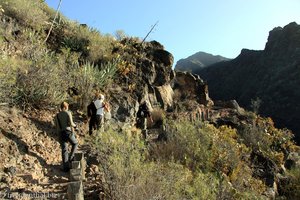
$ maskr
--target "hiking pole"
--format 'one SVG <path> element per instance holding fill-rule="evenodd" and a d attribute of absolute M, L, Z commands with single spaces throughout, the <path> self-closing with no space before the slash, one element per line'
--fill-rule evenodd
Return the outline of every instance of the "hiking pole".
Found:
<path fill-rule="evenodd" d="M 48 37 L 49 37 L 54 25 L 56 19 L 58 15 L 59 11 L 62 1 L 63 0 L 60 0 L 59 3 L 58 7 L 57 8 L 55 16 L 53 20 L 50 28 L 46 37 L 44 41 L 45 44 L 48 39 Z"/>
<path fill-rule="evenodd" d="M 150 30 L 144 38 L 141 44 L 143 44 L 146 39 L 153 30 L 154 28 L 158 23 L 158 20 L 151 28 Z"/>

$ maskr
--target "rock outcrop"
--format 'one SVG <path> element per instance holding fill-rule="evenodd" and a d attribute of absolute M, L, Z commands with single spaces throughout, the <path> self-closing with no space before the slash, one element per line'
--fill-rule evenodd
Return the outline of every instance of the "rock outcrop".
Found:
<path fill-rule="evenodd" d="M 191 98 L 200 104 L 207 106 L 212 105 L 213 103 L 208 94 L 208 86 L 201 78 L 190 73 L 175 72 L 172 68 L 173 62 L 173 58 L 172 54 L 165 50 L 163 46 L 156 41 L 148 42 L 142 44 L 138 41 L 133 39 L 126 39 L 121 42 L 121 47 L 114 50 L 114 53 L 124 55 L 125 63 L 125 69 L 128 69 L 123 73 L 121 72 L 116 82 L 119 83 L 110 87 L 107 92 L 109 95 L 113 105 L 113 118 L 124 123 L 135 124 L 135 116 L 138 106 L 141 101 L 148 101 L 152 108 L 161 108 L 164 110 L 172 110 L 174 106 L 174 92 L 180 93 L 182 97 L 186 99 Z"/>
<path fill-rule="evenodd" d="M 179 98 L 183 100 L 186 99 L 195 100 L 200 104 L 202 104 L 206 106 L 212 106 L 214 102 L 210 99 L 208 91 L 208 85 L 197 75 L 193 75 L 192 73 L 186 72 L 176 72 L 176 77 L 174 81 L 174 91 L 178 90 L 179 95 L 181 96 Z"/>

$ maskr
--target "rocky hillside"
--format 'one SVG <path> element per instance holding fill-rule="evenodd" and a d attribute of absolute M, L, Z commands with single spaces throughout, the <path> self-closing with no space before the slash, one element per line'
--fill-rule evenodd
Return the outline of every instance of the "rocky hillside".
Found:
<path fill-rule="evenodd" d="M 253 109 L 253 105 L 259 113 L 273 118 L 277 126 L 282 127 L 286 127 L 292 130 L 295 134 L 297 142 L 300 142 L 300 136 L 299 115 L 300 109 L 299 105 L 300 97 L 300 79 L 298 78 L 300 74 L 299 68 L 300 64 L 300 26 L 294 22 L 282 27 L 274 28 L 270 33 L 264 50 L 258 51 L 243 49 L 238 57 L 230 61 L 216 64 L 208 68 L 196 71 L 204 80 L 208 82 L 212 98 L 221 100 L 236 99 L 240 105 L 249 109 Z"/>
<path fill-rule="evenodd" d="M 1 147 L 0 154 L 3 159 L 0 165 L 0 177 L 1 199 L 34 199 L 35 197 L 51 199 L 67 199 L 66 193 L 69 180 L 69 175 L 61 171 L 61 152 L 58 135 L 57 136 L 53 122 L 56 110 L 33 110 L 25 113 L 14 107 L 0 106 L 0 145 Z M 95 153 L 90 146 L 85 144 L 86 137 L 84 137 L 87 130 L 87 124 L 83 124 L 82 121 L 75 118 L 75 122 L 79 125 L 80 130 L 75 133 L 79 142 L 79 151 L 85 152 L 88 163 L 88 168 L 86 172 L 85 190 L 84 194 L 86 199 L 95 199 L 102 189 L 102 176 L 98 166 L 99 162 L 95 158 Z"/>
<path fill-rule="evenodd" d="M 79 150 L 84 153 L 87 166 L 86 171 L 86 178 L 83 182 L 84 199 L 250 199 L 299 198 L 300 162 L 300 148 L 291 141 L 291 133 L 287 130 L 277 129 L 271 118 L 264 118 L 242 108 L 236 100 L 218 101 L 210 98 L 209 85 L 197 75 L 191 73 L 172 70 L 173 56 L 158 41 L 148 41 L 142 42 L 140 38 L 128 37 L 117 40 L 110 36 L 104 36 L 94 30 L 63 18 L 53 19 L 55 12 L 47 7 L 42 1 L 32 0 L 16 0 L 10 3 L 1 4 L 0 34 L 1 38 L 0 61 L 0 98 L 0 155 L 4 159 L 0 166 L 0 197 L 17 199 L 27 196 L 30 200 L 33 195 L 46 195 L 51 199 L 67 199 L 67 186 L 71 181 L 69 174 L 61 172 L 61 151 L 59 143 L 59 135 L 55 131 L 53 119 L 58 110 L 58 105 L 63 101 L 68 101 L 79 131 L 75 133 L 79 143 Z M 102 92 L 111 106 L 111 118 L 105 118 L 104 127 L 97 131 L 91 136 L 87 134 L 86 106 L 91 100 L 96 90 Z M 148 131 L 137 128 L 137 110 L 142 100 L 148 102 L 152 115 L 152 120 L 147 119 Z M 49 25 L 54 27 L 50 33 Z"/>
<path fill-rule="evenodd" d="M 193 73 L 197 70 L 201 69 L 207 66 L 220 62 L 230 60 L 230 59 L 223 57 L 219 55 L 214 55 L 200 51 L 192 55 L 187 58 L 178 60 L 178 61 L 175 66 L 175 70 L 182 71 L 186 71 L 193 72 Z"/>

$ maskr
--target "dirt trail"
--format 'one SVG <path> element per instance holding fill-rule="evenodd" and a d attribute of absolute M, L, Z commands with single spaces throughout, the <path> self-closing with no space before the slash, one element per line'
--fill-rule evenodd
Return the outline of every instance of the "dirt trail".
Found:
<path fill-rule="evenodd" d="M 27 113 L 23 113 L 19 110 L 15 108 L 7 108 L 2 106 L 0 109 L 0 190 L 0 199 L 4 198 L 19 199 L 33 199 L 36 197 L 44 197 L 48 199 L 66 199 L 66 193 L 69 180 L 69 174 L 61 171 L 61 151 L 57 136 L 53 124 L 53 117 L 56 115 L 54 110 L 32 111 Z M 95 199 L 101 190 L 101 174 L 98 168 L 93 151 L 90 146 L 84 143 L 84 136 L 87 126 L 78 120 L 79 130 L 76 135 L 79 142 L 79 150 L 84 152 L 87 160 L 86 181 L 83 182 L 85 195 L 85 199 Z"/>

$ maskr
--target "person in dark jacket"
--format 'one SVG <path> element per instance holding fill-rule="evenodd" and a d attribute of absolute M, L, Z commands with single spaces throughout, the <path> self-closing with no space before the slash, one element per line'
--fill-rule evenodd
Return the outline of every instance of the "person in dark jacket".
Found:
<path fill-rule="evenodd" d="M 70 168 L 70 163 L 74 158 L 74 156 L 78 146 L 78 143 L 75 137 L 74 130 L 76 126 L 73 121 L 72 115 L 70 111 L 68 110 L 69 106 L 67 102 L 63 102 L 61 105 L 61 111 L 57 114 L 55 118 L 55 122 L 57 133 L 60 137 L 60 141 L 62 152 L 62 156 L 63 170 L 67 172 Z M 72 147 L 71 151 L 69 156 L 67 143 L 71 143 Z"/>
<path fill-rule="evenodd" d="M 153 122 L 150 110 L 146 102 L 145 101 L 140 104 L 137 114 L 137 127 L 141 129 L 142 131 L 143 137 L 146 138 L 147 132 L 147 126 L 148 118 Z"/>
<path fill-rule="evenodd" d="M 89 104 L 87 108 L 87 112 L 89 120 L 89 134 L 92 135 L 93 131 L 94 130 L 98 130 L 103 126 L 104 116 L 104 95 L 100 94 L 101 93 L 96 93 L 95 95 L 95 99 Z"/>
<path fill-rule="evenodd" d="M 89 121 L 89 135 L 92 135 L 94 129 L 96 129 L 97 120 L 96 118 L 96 114 L 97 110 L 93 101 L 87 106 L 87 113 Z"/>

